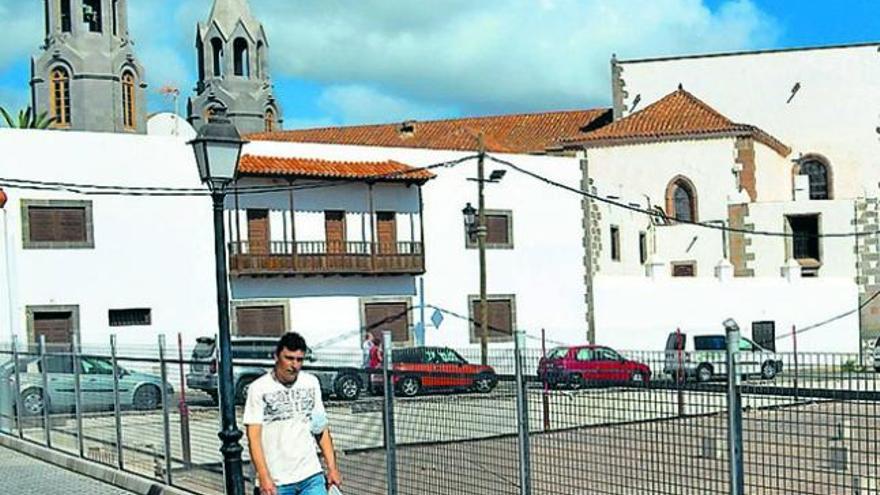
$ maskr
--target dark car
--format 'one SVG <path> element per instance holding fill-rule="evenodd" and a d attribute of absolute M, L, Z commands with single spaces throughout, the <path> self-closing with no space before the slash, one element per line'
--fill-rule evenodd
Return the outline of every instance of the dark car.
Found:
<path fill-rule="evenodd" d="M 243 404 L 247 396 L 247 390 L 251 383 L 271 369 L 274 364 L 274 354 L 278 339 L 267 337 L 233 337 L 231 343 L 233 359 L 233 381 L 236 404 Z M 361 370 L 354 367 L 322 367 L 311 351 L 309 351 L 304 369 L 317 377 L 320 383 L 323 395 L 335 397 L 342 400 L 356 400 L 364 387 Z M 216 345 L 214 337 L 199 337 L 193 351 L 190 371 L 186 377 L 187 387 L 203 391 L 209 395 L 216 404 L 218 399 Z"/>
<path fill-rule="evenodd" d="M 573 389 L 578 389 L 592 383 L 647 383 L 651 377 L 650 367 L 643 363 L 622 357 L 619 353 L 608 347 L 593 345 L 581 345 L 583 346 L 560 347 L 554 348 L 543 358 L 539 362 L 537 373 L 540 379 L 552 387 L 564 386 Z"/>
<path fill-rule="evenodd" d="M 494 389 L 498 381 L 495 371 L 491 366 L 471 364 L 454 350 L 446 347 L 411 347 L 392 350 L 392 365 L 394 372 L 395 390 L 402 396 L 412 397 L 424 391 L 437 390 L 470 390 L 486 393 Z M 381 389 L 382 374 L 372 374 L 374 390 Z"/>

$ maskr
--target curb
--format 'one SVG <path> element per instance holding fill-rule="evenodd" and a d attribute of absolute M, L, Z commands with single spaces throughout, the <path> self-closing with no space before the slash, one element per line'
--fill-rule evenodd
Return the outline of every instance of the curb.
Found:
<path fill-rule="evenodd" d="M 120 471 L 112 467 L 52 450 L 40 445 L 4 434 L 0 434 L 0 445 L 51 464 L 140 495 L 194 495 L 192 492 L 168 486 L 128 472 Z"/>

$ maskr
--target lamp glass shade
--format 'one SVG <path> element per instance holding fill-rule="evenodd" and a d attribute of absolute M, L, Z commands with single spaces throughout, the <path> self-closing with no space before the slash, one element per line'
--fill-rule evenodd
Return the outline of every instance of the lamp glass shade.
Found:
<path fill-rule="evenodd" d="M 465 221 L 466 225 L 473 225 L 475 222 L 476 213 L 476 209 L 468 202 L 466 206 L 462 211 Z"/>
<path fill-rule="evenodd" d="M 206 142 L 207 171 L 209 175 L 208 179 L 215 182 L 220 181 L 232 181 L 235 177 L 240 151 L 242 147 L 240 143 L 221 142 Z"/>

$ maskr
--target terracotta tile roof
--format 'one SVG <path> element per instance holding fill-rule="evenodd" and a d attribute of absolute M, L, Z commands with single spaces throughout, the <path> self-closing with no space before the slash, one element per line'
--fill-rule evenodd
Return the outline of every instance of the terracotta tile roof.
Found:
<path fill-rule="evenodd" d="M 369 125 L 281 131 L 253 134 L 246 137 L 251 140 L 302 142 L 354 145 L 476 151 L 478 147 L 475 136 L 482 131 L 487 150 L 491 152 L 522 153 L 542 153 L 562 137 L 584 135 L 591 130 L 611 122 L 611 113 L 610 109 L 596 109 L 466 118 L 430 121 L 412 121 L 394 124 Z"/>
<path fill-rule="evenodd" d="M 390 160 L 381 162 L 361 162 L 333 161 L 316 159 L 275 157 L 246 154 L 242 156 L 239 168 L 239 174 L 254 176 L 281 176 L 322 179 L 359 180 L 367 180 L 372 179 L 379 182 L 414 182 L 423 183 L 435 177 L 433 173 L 425 169 L 415 168 L 405 164 Z"/>
<path fill-rule="evenodd" d="M 578 135 L 567 137 L 562 140 L 566 148 L 574 145 L 593 146 L 604 146 L 629 143 L 676 139 L 693 139 L 714 137 L 749 136 L 765 144 L 785 157 L 792 151 L 777 139 L 758 128 L 750 125 L 735 123 L 686 90 L 680 88 L 639 111 L 638 111 L 583 136 Z"/>

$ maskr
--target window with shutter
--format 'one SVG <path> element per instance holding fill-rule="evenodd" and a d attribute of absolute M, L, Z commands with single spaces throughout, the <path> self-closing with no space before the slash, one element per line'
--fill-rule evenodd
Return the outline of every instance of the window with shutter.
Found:
<path fill-rule="evenodd" d="M 151 308 L 131 308 L 129 309 L 108 310 L 108 318 L 109 326 L 113 327 L 124 326 L 146 326 L 151 325 Z"/>
<path fill-rule="evenodd" d="M 405 343 L 410 341 L 409 321 L 408 312 L 408 303 L 404 302 L 373 302 L 364 304 L 364 322 L 365 332 L 376 332 L 380 333 L 386 330 L 390 330 L 392 334 L 392 341 Z"/>
<path fill-rule="evenodd" d="M 22 200 L 23 248 L 29 249 L 90 248 L 94 247 L 92 227 L 92 205 L 91 201 Z"/>
<path fill-rule="evenodd" d="M 285 308 L 283 305 L 271 306 L 267 305 L 265 306 L 238 306 L 235 311 L 236 319 L 237 335 L 242 336 L 250 336 L 273 337 L 280 336 L 287 331 L 287 327 L 285 315 Z"/>
<path fill-rule="evenodd" d="M 506 342 L 512 339 L 515 327 L 515 299 L 513 295 L 491 295 L 487 297 L 488 315 L 488 330 L 490 342 Z M 472 343 L 480 342 L 481 323 L 480 300 L 478 296 L 470 296 L 471 339 Z"/>
<path fill-rule="evenodd" d="M 490 210 L 486 209 L 486 249 L 514 249 L 512 218 L 512 211 L 508 210 Z M 466 248 L 470 249 L 474 249 L 478 248 L 478 238 L 474 235 L 466 235 Z"/>
<path fill-rule="evenodd" d="M 692 277 L 696 276 L 696 262 L 673 262 L 672 265 L 672 277 Z"/>

